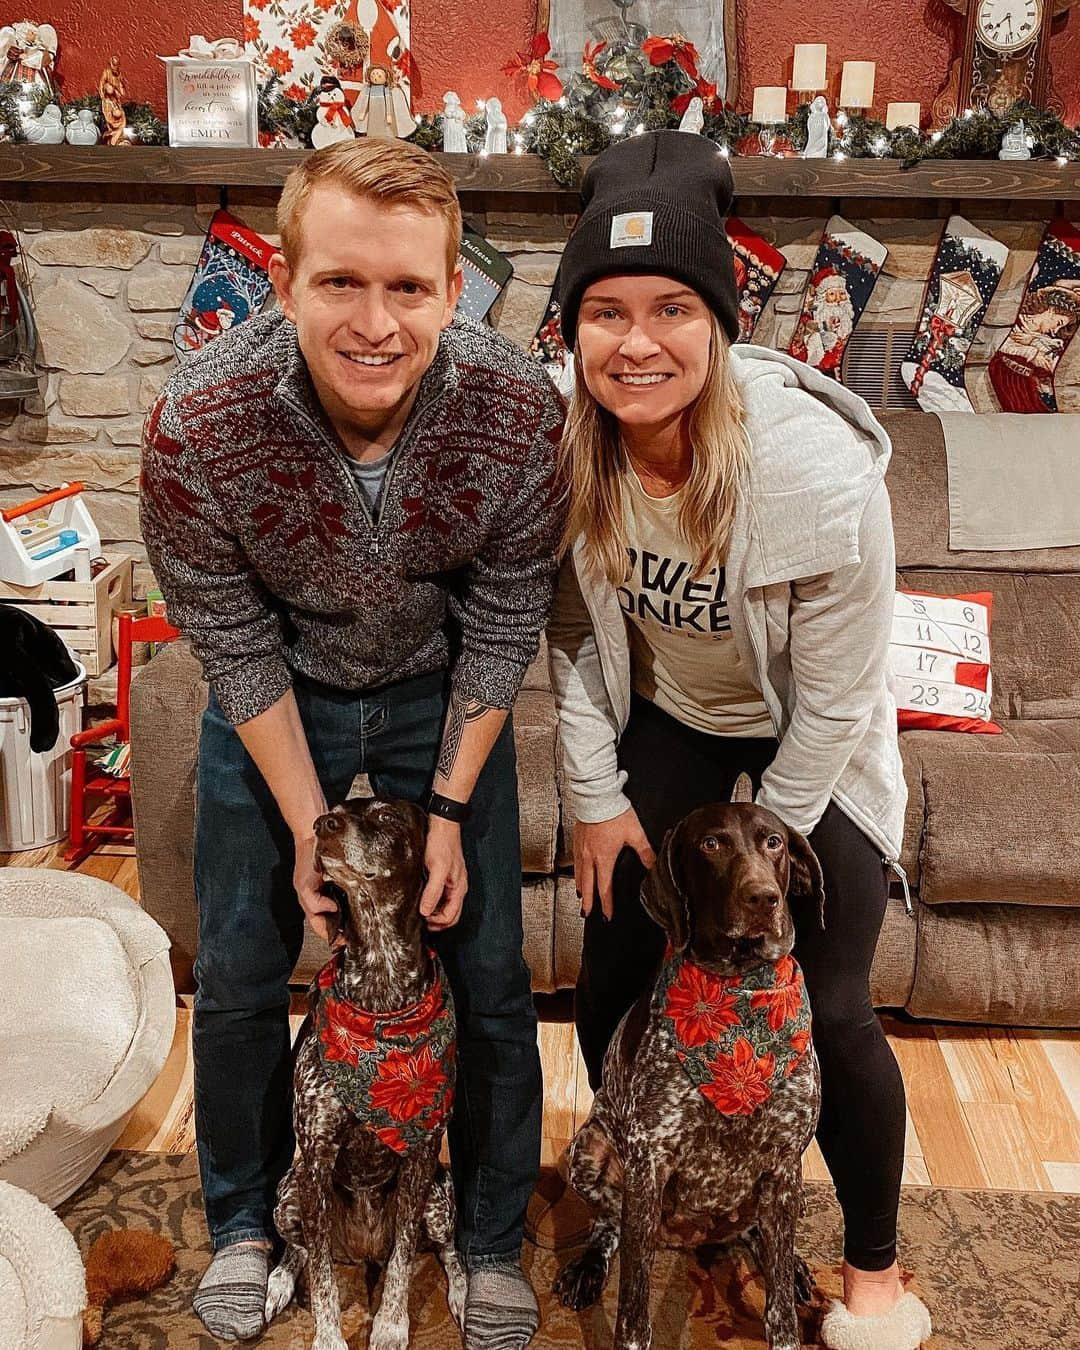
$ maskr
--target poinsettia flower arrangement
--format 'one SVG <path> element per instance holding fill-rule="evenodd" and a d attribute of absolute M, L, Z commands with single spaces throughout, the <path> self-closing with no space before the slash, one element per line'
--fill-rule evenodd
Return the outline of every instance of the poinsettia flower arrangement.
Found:
<path fill-rule="evenodd" d="M 540 32 L 535 35 L 529 49 L 524 52 L 518 52 L 513 59 L 503 66 L 503 73 L 511 77 L 525 73 L 528 90 L 536 97 L 554 102 L 563 96 L 563 86 L 556 74 L 557 64 L 548 58 L 550 51 L 550 41 L 546 33 Z"/>

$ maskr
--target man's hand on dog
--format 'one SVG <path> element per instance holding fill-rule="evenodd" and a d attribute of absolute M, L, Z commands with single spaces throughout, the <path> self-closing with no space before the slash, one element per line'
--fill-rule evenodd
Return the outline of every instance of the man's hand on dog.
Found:
<path fill-rule="evenodd" d="M 439 931 L 453 926 L 459 919 L 468 884 L 467 870 L 461 846 L 461 825 L 432 815 L 429 819 L 424 861 L 427 874 L 427 881 L 420 899 L 420 912 L 432 930 Z"/>
<path fill-rule="evenodd" d="M 316 863 L 316 848 L 318 841 L 313 833 L 308 836 L 295 838 L 295 863 L 293 881 L 298 900 L 317 936 L 330 943 L 337 932 L 336 916 L 338 912 L 338 905 L 321 889 L 326 879 Z"/>

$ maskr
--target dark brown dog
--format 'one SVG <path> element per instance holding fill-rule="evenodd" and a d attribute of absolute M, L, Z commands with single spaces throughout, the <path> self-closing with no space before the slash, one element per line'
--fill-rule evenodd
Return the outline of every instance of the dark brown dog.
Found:
<path fill-rule="evenodd" d="M 780 1072 L 767 1094 L 730 1104 L 707 1077 L 695 1081 L 675 1051 L 663 972 L 655 990 L 643 995 L 621 1022 L 604 1059 L 602 1087 L 570 1150 L 570 1183 L 594 1207 L 595 1219 L 586 1250 L 560 1273 L 554 1289 L 565 1305 L 580 1309 L 600 1297 L 615 1249 L 620 1248 L 620 1280 L 615 1345 L 619 1350 L 646 1350 L 651 1343 L 650 1278 L 656 1244 L 697 1247 L 741 1237 L 758 1258 L 766 1283 L 765 1329 L 769 1350 L 797 1350 L 796 1283 L 804 1299 L 810 1294 L 808 1270 L 794 1256 L 795 1227 L 802 1196 L 801 1156 L 814 1134 L 820 1103 L 819 1069 L 806 1031 L 786 1077 Z M 669 937 L 673 954 L 664 970 L 690 970 L 698 978 L 742 976 L 748 987 L 775 979 L 770 962 L 789 975 L 794 932 L 787 895 L 812 896 L 821 913 L 824 897 L 821 867 L 806 840 L 770 812 L 751 804 L 749 779 L 741 777 L 732 803 L 706 806 L 689 814 L 666 836 L 656 864 L 643 883 L 642 902 Z M 749 1090 L 736 1078 L 733 1091 Z"/>
<path fill-rule="evenodd" d="M 454 1243 L 455 1207 L 451 1181 L 438 1161 L 443 1129 L 436 1129 L 402 1154 L 386 1144 L 345 1104 L 319 1053 L 319 1002 L 331 992 L 317 981 L 312 990 L 312 1010 L 302 1029 L 295 1069 L 294 1125 L 299 1156 L 279 1188 L 274 1221 L 287 1249 L 269 1279 L 266 1321 L 289 1303 L 300 1271 L 306 1267 L 315 1326 L 314 1350 L 347 1350 L 340 1328 L 340 1306 L 332 1261 L 385 1264 L 383 1294 L 370 1330 L 371 1350 L 405 1350 L 409 1340 L 408 1293 L 411 1261 L 422 1238 L 435 1249 L 449 1277 L 449 1307 L 462 1326 L 467 1277 Z M 418 903 L 423 884 L 424 812 L 407 802 L 354 798 L 316 821 L 319 864 L 341 893 L 340 931 L 346 941 L 336 989 L 346 994 L 351 1005 L 372 1013 L 388 1013 L 422 1004 L 437 975 L 424 942 Z"/>

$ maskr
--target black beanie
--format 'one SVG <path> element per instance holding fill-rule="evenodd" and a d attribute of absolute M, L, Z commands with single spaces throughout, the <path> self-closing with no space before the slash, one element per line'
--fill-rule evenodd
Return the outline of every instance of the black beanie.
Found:
<path fill-rule="evenodd" d="M 556 287 L 564 341 L 573 350 L 581 298 L 593 282 L 612 273 L 656 273 L 678 279 L 700 293 L 733 343 L 738 338 L 737 297 L 732 251 L 723 225 L 734 195 L 730 166 L 713 141 L 702 135 L 666 130 L 632 136 L 607 148 L 589 167 L 582 185 L 583 211 L 562 256 Z"/>

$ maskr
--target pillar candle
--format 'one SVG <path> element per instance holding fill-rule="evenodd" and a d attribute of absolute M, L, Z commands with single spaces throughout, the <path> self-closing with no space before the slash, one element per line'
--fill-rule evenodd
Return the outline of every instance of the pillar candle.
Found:
<path fill-rule="evenodd" d="M 917 102 L 890 102 L 887 106 L 885 122 L 888 130 L 893 130 L 899 127 L 913 127 L 918 129 L 920 123 L 921 105 Z"/>
<path fill-rule="evenodd" d="M 755 123 L 775 124 L 786 120 L 786 87 L 755 87 L 754 94 L 752 119 Z"/>
<path fill-rule="evenodd" d="M 841 89 L 839 100 L 840 106 L 851 108 L 868 108 L 872 105 L 875 77 L 875 63 L 866 61 L 846 61 L 843 66 Z"/>
<path fill-rule="evenodd" d="M 826 44 L 799 44 L 794 47 L 793 73 L 791 87 L 795 91 L 812 91 L 823 90 L 826 86 L 826 66 L 827 48 Z"/>

